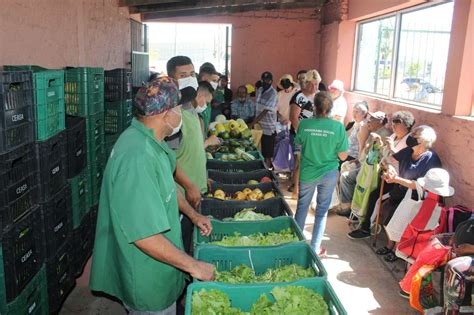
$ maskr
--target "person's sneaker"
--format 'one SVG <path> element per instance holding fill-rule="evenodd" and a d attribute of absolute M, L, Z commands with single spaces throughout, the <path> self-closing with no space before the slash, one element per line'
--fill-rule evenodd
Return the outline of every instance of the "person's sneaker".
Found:
<path fill-rule="evenodd" d="M 400 290 L 399 293 L 400 296 L 406 299 L 409 299 L 410 298 L 410 294 L 402 290 Z"/>
<path fill-rule="evenodd" d="M 361 239 L 368 238 L 371 236 L 370 232 L 362 231 L 364 230 L 357 229 L 347 234 L 348 238 L 353 239 Z"/>

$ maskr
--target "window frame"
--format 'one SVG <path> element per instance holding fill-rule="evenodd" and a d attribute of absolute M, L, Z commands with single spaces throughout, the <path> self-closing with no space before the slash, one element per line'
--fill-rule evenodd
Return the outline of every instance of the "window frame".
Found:
<path fill-rule="evenodd" d="M 443 100 L 440 105 L 414 101 L 398 97 L 395 96 L 396 79 L 397 75 L 399 51 L 401 31 L 402 15 L 405 14 L 418 11 L 445 4 L 450 3 L 454 4 L 454 0 L 442 0 L 438 1 L 421 4 L 415 6 L 389 13 L 358 21 L 357 20 L 354 45 L 353 62 L 351 84 L 351 90 L 357 93 L 385 100 L 406 104 L 420 108 L 425 108 L 441 112 L 444 100 L 444 85 L 443 88 Z M 391 69 L 389 91 L 388 95 L 380 94 L 373 92 L 358 90 L 355 87 L 359 61 L 359 41 L 361 34 L 361 26 L 368 23 L 385 19 L 395 17 L 395 22 L 392 57 L 391 62 L 392 67 Z M 450 41 L 451 37 L 451 28 L 450 33 Z"/>

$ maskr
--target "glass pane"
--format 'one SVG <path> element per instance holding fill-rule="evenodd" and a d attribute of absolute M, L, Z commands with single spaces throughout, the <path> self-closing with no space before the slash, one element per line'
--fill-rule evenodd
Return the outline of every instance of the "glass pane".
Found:
<path fill-rule="evenodd" d="M 389 96 L 392 58 L 395 22 L 395 17 L 389 17 L 380 20 L 364 23 L 359 26 L 359 38 L 357 58 L 355 85 L 355 90 L 365 91 Z"/>
<path fill-rule="evenodd" d="M 449 2 L 444 4 L 408 13 L 402 14 L 401 29 L 395 90 L 395 97 L 435 105 L 441 105 L 443 97 L 443 91 L 450 36 L 453 8 L 453 3 Z"/>

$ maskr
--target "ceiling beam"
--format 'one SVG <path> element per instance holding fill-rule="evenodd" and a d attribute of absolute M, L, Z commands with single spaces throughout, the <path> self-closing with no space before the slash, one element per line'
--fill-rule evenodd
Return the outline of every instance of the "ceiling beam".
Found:
<path fill-rule="evenodd" d="M 238 4 L 212 5 L 175 5 L 140 7 L 138 11 L 130 13 L 142 13 L 145 21 L 160 19 L 165 18 L 180 17 L 202 15 L 212 15 L 238 13 L 253 11 L 284 9 L 313 8 L 319 8 L 326 0 L 301 1 L 293 2 L 269 1 L 256 0 L 252 1 L 242 0 L 244 1 L 238 1 Z M 203 1 L 198 1 L 202 4 Z"/>
<path fill-rule="evenodd" d="M 138 6 L 157 5 L 162 4 L 177 3 L 181 3 L 186 1 L 184 0 L 121 0 L 121 1 L 125 7 L 126 6 L 133 7 Z"/>

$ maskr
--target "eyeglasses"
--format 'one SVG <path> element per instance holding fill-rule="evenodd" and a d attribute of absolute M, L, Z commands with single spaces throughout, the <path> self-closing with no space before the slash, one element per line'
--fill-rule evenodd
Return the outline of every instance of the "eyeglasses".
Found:
<path fill-rule="evenodd" d="M 399 119 L 393 119 L 392 122 L 392 124 L 400 124 L 403 122 Z"/>

